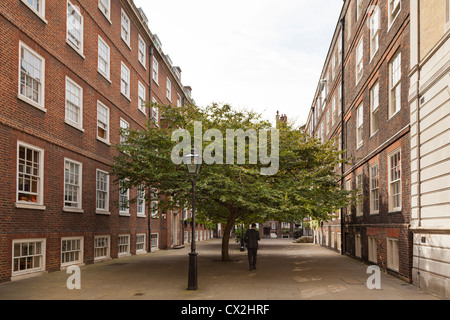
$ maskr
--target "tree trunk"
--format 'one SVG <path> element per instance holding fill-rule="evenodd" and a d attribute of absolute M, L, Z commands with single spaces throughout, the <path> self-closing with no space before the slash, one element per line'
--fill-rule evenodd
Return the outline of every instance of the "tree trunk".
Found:
<path fill-rule="evenodd" d="M 230 234 L 233 227 L 237 218 L 239 217 L 239 213 L 232 213 L 229 217 L 226 226 L 224 230 L 224 233 L 222 241 L 222 261 L 230 261 L 229 254 L 229 246 Z"/>

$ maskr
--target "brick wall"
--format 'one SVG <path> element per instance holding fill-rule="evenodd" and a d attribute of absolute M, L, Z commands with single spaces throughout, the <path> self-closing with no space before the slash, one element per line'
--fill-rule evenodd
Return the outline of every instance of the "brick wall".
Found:
<path fill-rule="evenodd" d="M 152 44 L 151 36 L 139 21 L 135 8 L 127 1 L 112 1 L 111 16 L 109 21 L 98 8 L 98 1 L 72 0 L 72 4 L 79 8 L 84 20 L 84 47 L 82 56 L 66 42 L 67 2 L 55 1 L 46 1 L 45 22 L 21 1 L 1 1 L 0 6 L 0 57 L 2 81 L 0 88 L 0 131 L 2 138 L 0 149 L 0 163 L 2 175 L 2 187 L 0 191 L 0 205 L 2 217 L 0 221 L 0 248 L 0 282 L 9 280 L 12 273 L 12 240 L 18 239 L 46 238 L 46 271 L 59 270 L 61 263 L 61 237 L 84 237 L 84 263 L 92 263 L 94 259 L 94 236 L 99 235 L 109 235 L 111 239 L 110 251 L 112 259 L 118 257 L 118 235 L 130 233 L 130 253 L 136 253 L 136 233 L 146 233 L 148 242 L 148 209 L 145 218 L 137 217 L 137 204 L 130 204 L 130 216 L 120 216 L 117 204 L 119 198 L 118 187 L 110 177 L 109 201 L 110 215 L 96 214 L 96 169 L 107 171 L 117 152 L 113 146 L 119 143 L 120 118 L 126 120 L 132 128 L 144 128 L 150 115 L 147 109 L 147 116 L 138 109 L 138 80 L 146 87 L 148 101 L 158 89 L 150 83 L 151 67 L 149 48 Z M 43 194 L 45 210 L 16 209 L 17 171 L 17 144 L 19 140 L 44 150 L 44 187 Z M 19 43 L 23 43 L 45 59 L 45 113 L 18 98 L 19 74 Z M 63 208 L 64 202 L 64 158 L 80 162 L 82 166 L 82 213 L 65 212 Z M 65 123 L 65 96 L 66 76 L 83 88 L 83 131 Z M 110 110 L 110 145 L 97 140 L 97 101 L 104 103 Z M 98 35 L 110 46 L 110 77 L 109 81 L 98 72 Z M 124 97 L 120 92 L 121 64 L 122 60 L 131 72 L 130 99 Z M 166 74 L 172 78 L 172 102 L 176 105 L 178 92 L 184 97 L 184 93 L 164 63 L 160 62 L 160 79 L 164 79 L 164 95 Z M 121 7 L 125 10 L 131 21 L 131 35 L 130 48 L 121 38 Z M 171 232 L 167 219 L 151 219 L 152 232 L 165 233 Z M 140 34 L 147 43 L 146 67 L 138 61 L 138 38 Z M 169 237 L 168 233 L 160 238 L 162 248 L 170 248 Z M 137 191 L 133 189 L 130 193 L 130 199 L 136 197 Z M 150 88 L 157 90 L 151 94 Z"/>
<path fill-rule="evenodd" d="M 409 1 L 402 1 L 400 12 L 390 26 L 386 1 L 371 2 L 363 1 L 364 10 L 356 22 L 356 1 L 346 1 L 346 26 L 344 44 L 344 148 L 348 162 L 344 167 L 345 176 L 344 181 L 351 180 L 352 189 L 356 189 L 356 174 L 363 174 L 363 214 L 356 216 L 356 206 L 351 206 L 351 213 L 344 209 L 344 252 L 355 257 L 355 238 L 358 233 L 361 237 L 361 260 L 368 262 L 368 235 L 376 235 L 378 240 L 378 263 L 382 268 L 387 269 L 386 245 L 387 237 L 398 238 L 400 267 L 396 275 L 407 280 L 411 280 L 412 252 L 412 239 L 408 228 L 411 211 L 411 200 L 410 179 L 411 175 L 410 158 L 409 124 L 410 120 L 408 99 L 410 58 Z M 401 190 L 402 205 L 400 212 L 389 212 L 389 153 L 401 148 L 401 167 L 402 171 Z M 401 109 L 393 117 L 389 117 L 390 65 L 394 56 L 401 52 Z M 371 5 L 378 5 L 380 13 L 379 49 L 372 58 L 370 51 L 370 40 L 369 19 Z M 377 162 L 379 167 L 379 194 L 380 208 L 378 214 L 370 214 L 370 166 Z M 379 86 L 379 128 L 376 134 L 371 135 L 370 126 L 371 117 L 370 106 L 370 89 L 378 80 Z M 363 74 L 360 80 L 356 82 L 356 47 L 363 38 Z M 327 99 L 327 108 L 331 108 L 331 100 L 337 96 L 342 75 L 339 67 L 336 77 L 329 86 L 330 93 Z M 363 146 L 357 146 L 357 107 L 363 105 Z M 342 40 L 335 37 L 321 78 L 325 78 L 330 72 L 330 55 L 335 55 L 337 42 Z M 323 230 L 337 234 L 340 230 L 340 221 L 324 222 Z M 337 138 L 340 133 L 341 122 L 339 117 L 325 139 Z M 322 122 L 327 120 L 325 109 L 317 120 L 315 128 L 319 130 Z M 339 24 L 334 36 L 341 34 Z M 342 107 L 336 103 L 337 108 Z"/>

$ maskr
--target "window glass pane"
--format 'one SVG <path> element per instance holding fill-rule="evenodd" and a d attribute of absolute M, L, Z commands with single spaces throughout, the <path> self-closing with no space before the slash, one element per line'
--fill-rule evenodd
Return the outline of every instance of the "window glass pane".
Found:
<path fill-rule="evenodd" d="M 82 50 L 82 17 L 78 10 L 68 1 L 67 18 L 67 37 L 70 42 L 75 46 L 77 50 Z"/>

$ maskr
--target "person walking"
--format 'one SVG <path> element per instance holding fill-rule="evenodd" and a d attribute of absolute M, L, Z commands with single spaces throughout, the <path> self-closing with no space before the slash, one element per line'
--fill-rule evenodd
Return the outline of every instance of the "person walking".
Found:
<path fill-rule="evenodd" d="M 257 253 L 258 247 L 258 241 L 260 240 L 260 236 L 258 231 L 256 229 L 256 225 L 254 222 L 251 227 L 251 229 L 247 230 L 245 237 L 245 242 L 247 247 L 248 253 L 249 267 L 249 271 L 251 271 L 256 268 Z"/>

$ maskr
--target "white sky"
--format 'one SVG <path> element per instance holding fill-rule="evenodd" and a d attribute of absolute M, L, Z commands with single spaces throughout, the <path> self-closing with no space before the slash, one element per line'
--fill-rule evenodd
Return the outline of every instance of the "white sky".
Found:
<path fill-rule="evenodd" d="M 273 121 L 278 110 L 299 125 L 305 124 L 334 30 L 343 4 L 343 0 L 230 0 L 226 1 L 210 0 L 134 0 L 137 7 L 142 7 L 149 21 L 149 29 L 161 39 L 163 52 L 169 55 L 174 64 L 182 69 L 182 84 L 191 86 L 193 90 L 192 94 L 198 106 L 205 106 L 213 102 L 228 103 L 237 108 L 247 108 L 263 114 L 264 118 Z"/>

